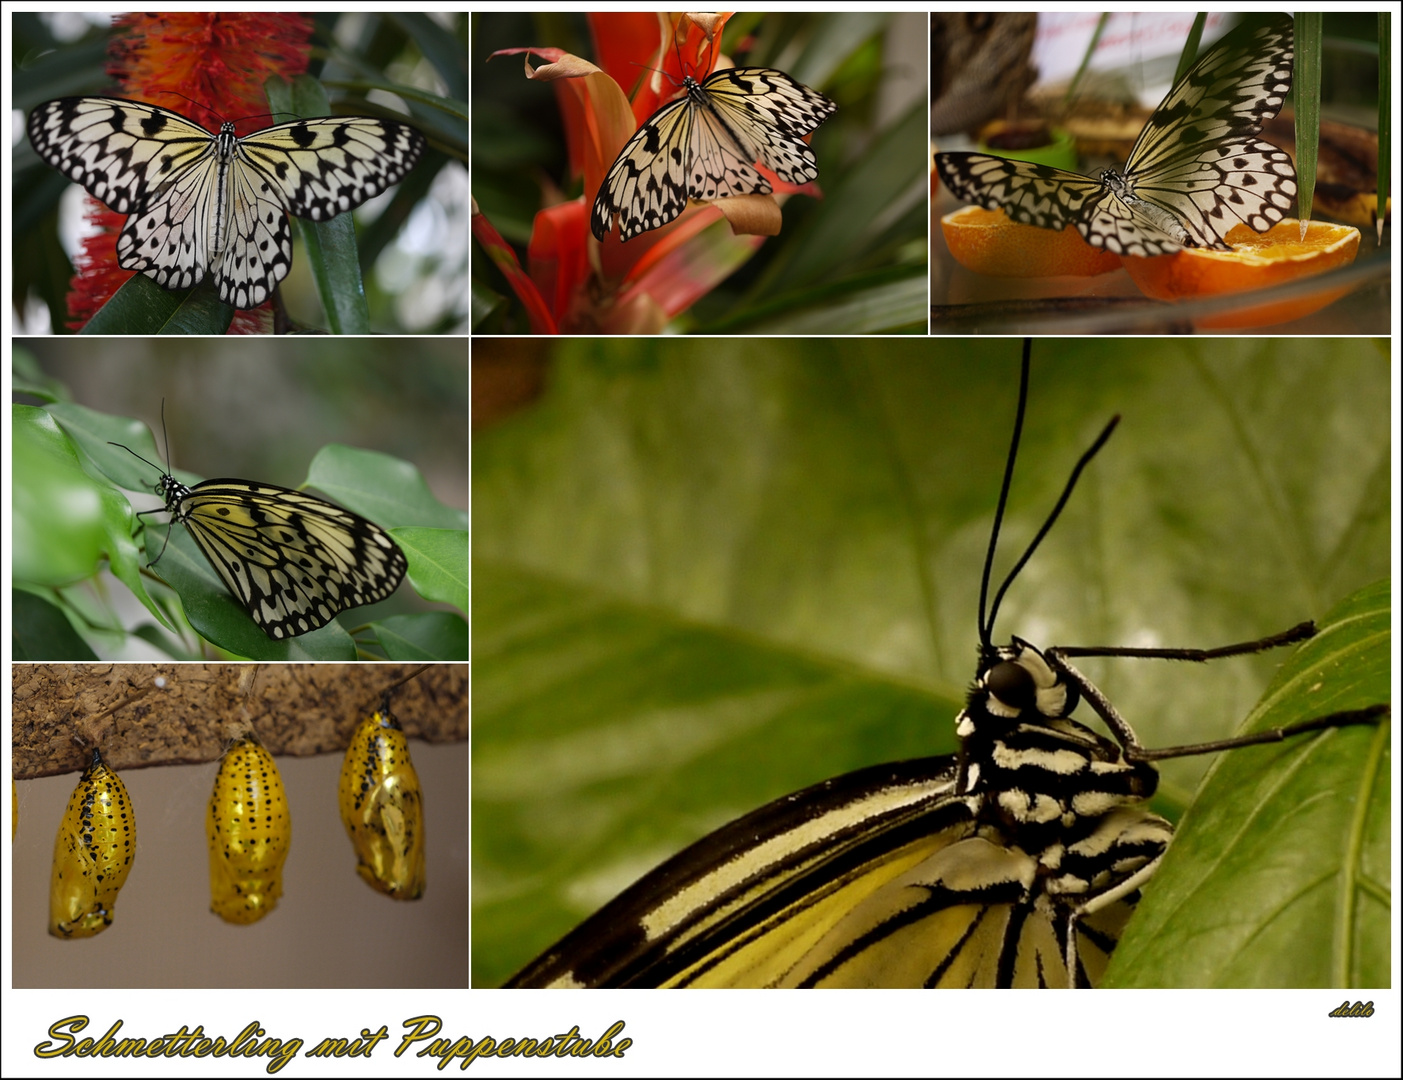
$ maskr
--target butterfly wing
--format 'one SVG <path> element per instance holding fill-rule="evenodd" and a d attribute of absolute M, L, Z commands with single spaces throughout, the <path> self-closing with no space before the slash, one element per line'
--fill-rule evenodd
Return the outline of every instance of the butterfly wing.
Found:
<path fill-rule="evenodd" d="M 31 113 L 27 129 L 38 154 L 116 212 L 130 214 L 116 243 L 119 265 L 144 273 L 168 290 L 193 287 L 212 271 L 221 301 L 242 309 L 260 306 L 290 269 L 292 252 L 287 212 L 321 221 L 352 209 L 402 179 L 423 155 L 425 137 L 411 126 L 371 117 L 327 118 L 293 121 L 236 140 L 228 124 L 217 137 L 177 113 L 148 104 L 100 97 L 75 97 L 46 102 Z"/>
<path fill-rule="evenodd" d="M 839 916 L 865 872 L 893 875 L 902 869 L 881 848 L 903 848 L 904 828 L 925 835 L 969 820 L 963 802 L 951 805 L 954 758 L 935 757 L 873 767 L 838 777 L 777 800 L 713 832 L 644 876 L 517 974 L 507 986 L 540 987 L 704 985 L 773 985 L 798 960 L 791 938 L 816 937 Z"/>
<path fill-rule="evenodd" d="M 197 244 L 210 236 L 208 257 L 220 299 L 234 308 L 245 310 L 260 306 L 290 270 L 292 255 L 291 231 L 284 192 L 254 169 L 231 168 L 227 218 L 218 225 L 214 210 L 207 214 L 205 227 L 190 230 Z"/>
<path fill-rule="evenodd" d="M 1291 85 L 1294 25 L 1290 16 L 1279 13 L 1258 26 L 1245 26 L 1221 38 L 1177 83 L 1149 119 L 1133 147 L 1123 172 L 1136 197 L 1157 204 L 1181 222 L 1193 245 L 1227 250 L 1223 238 L 1232 227 L 1241 222 L 1260 233 L 1284 218 L 1296 194 L 1295 172 L 1289 154 L 1257 138 L 1264 122 L 1276 116 Z"/>
<path fill-rule="evenodd" d="M 622 241 L 675 220 L 690 199 L 710 200 L 744 194 L 766 194 L 773 188 L 753 166 L 758 160 L 788 183 L 803 184 L 818 177 L 816 158 L 802 139 L 837 108 L 833 102 L 781 72 L 764 68 L 737 68 L 715 72 L 701 84 L 686 79 L 687 96 L 664 105 L 630 138 L 606 175 L 591 213 L 591 231 L 601 241 L 608 230 L 614 214 L 619 214 Z"/>
<path fill-rule="evenodd" d="M 1049 166 L 978 153 L 948 152 L 936 154 L 936 164 L 942 181 L 955 197 L 991 210 L 1002 208 L 1013 220 L 1043 228 L 1060 230 L 1074 224 L 1084 232 L 1092 211 L 1105 193 L 1100 183 L 1086 176 Z"/>
<path fill-rule="evenodd" d="M 252 133 L 238 141 L 237 158 L 248 172 L 256 173 L 267 187 L 266 196 L 275 194 L 291 214 L 317 221 L 326 220 L 355 208 L 403 179 L 416 164 L 425 150 L 425 137 L 415 128 L 398 122 L 369 117 L 302 119 Z"/>
<path fill-rule="evenodd" d="M 977 800 L 956 795 L 957 766 L 954 757 L 932 757 L 861 769 L 784 797 L 713 832 L 646 875 L 513 977 L 508 987 L 938 987 L 1095 985 L 1139 896 L 1127 895 L 1087 913 L 1076 923 L 1076 973 L 1070 977 L 1064 964 L 1076 899 L 1059 898 L 1040 886 L 1046 871 L 1033 856 L 1000 840 L 976 819 Z M 1124 807 L 1091 825 L 1086 845 L 1133 859 L 1131 848 L 1151 833 L 1160 852 L 1170 833 L 1168 824 L 1137 807 Z M 1083 858 L 1072 848 L 1067 862 Z"/>
<path fill-rule="evenodd" d="M 217 156 L 215 138 L 208 131 L 171 111 L 147 104 L 101 97 L 71 97 L 44 103 L 33 110 L 28 121 L 29 139 L 41 157 L 114 211 L 130 215 L 117 241 L 118 265 L 147 274 L 163 287 L 170 289 L 188 288 L 202 281 L 209 262 L 209 231 L 218 206 L 218 192 L 211 178 Z"/>
<path fill-rule="evenodd" d="M 818 178 L 816 159 L 803 137 L 817 128 L 837 108 L 833 101 L 777 70 L 754 67 L 721 70 L 712 74 L 700 88 L 711 132 L 718 142 L 730 142 L 748 163 L 759 160 L 787 183 L 799 185 Z M 706 177 L 714 182 L 717 174 L 709 171 Z"/>
<path fill-rule="evenodd" d="M 303 634 L 323 626 L 342 611 L 384 599 L 396 590 L 406 571 L 405 555 L 383 529 L 359 516 L 304 492 L 249 481 L 221 479 L 199 483 L 173 504 L 172 514 L 187 527 L 230 591 L 269 637 L 276 640 Z"/>
<path fill-rule="evenodd" d="M 138 214 L 163 194 L 175 175 L 207 159 L 213 152 L 214 135 L 170 110 L 143 103 L 103 97 L 67 97 L 46 102 L 32 109 L 26 126 L 31 143 L 41 158 L 117 213 Z"/>
<path fill-rule="evenodd" d="M 621 240 L 625 241 L 640 233 L 661 227 L 679 216 L 687 201 L 687 151 L 693 117 L 690 96 L 665 104 L 644 123 L 625 144 L 601 185 L 591 212 L 591 230 L 596 239 L 602 241 L 617 213 L 619 218 Z"/>

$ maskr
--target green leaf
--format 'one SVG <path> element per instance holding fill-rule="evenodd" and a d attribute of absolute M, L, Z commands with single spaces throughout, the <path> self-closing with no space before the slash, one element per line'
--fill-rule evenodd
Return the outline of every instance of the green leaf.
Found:
<path fill-rule="evenodd" d="M 460 616 L 447 612 L 428 612 L 413 615 L 391 616 L 371 624 L 388 658 L 392 660 L 464 661 L 469 658 L 467 621 Z"/>
<path fill-rule="evenodd" d="M 11 594 L 13 615 L 12 632 L 13 660 L 18 661 L 91 661 L 99 659 L 81 636 L 76 633 L 61 608 L 24 589 L 14 589 Z"/>
<path fill-rule="evenodd" d="M 83 335 L 143 334 L 224 334 L 234 318 L 234 309 L 220 301 L 208 281 L 192 289 L 168 291 L 143 274 L 137 273 L 124 283 L 79 331 Z"/>
<path fill-rule="evenodd" d="M 132 510 L 123 495 L 88 471 L 68 430 L 60 427 L 55 418 L 77 406 L 55 405 L 48 410 L 18 405 L 12 407 L 14 494 L 13 568 L 15 584 L 56 587 L 94 576 L 105 556 L 114 575 L 124 583 L 158 619 L 162 617 L 140 580 L 140 556 L 131 536 Z"/>
<path fill-rule="evenodd" d="M 407 528 L 394 531 L 392 535 L 405 552 L 410 564 L 409 577 L 415 589 L 424 599 L 452 604 L 467 616 L 469 609 L 469 536 L 466 530 Z"/>
<path fill-rule="evenodd" d="M 1387 988 L 1390 984 L 1390 722 L 1349 727 L 1224 753 L 1209 774 L 1115 953 L 1106 986 Z M 1390 584 L 1385 580 L 1350 596 L 1320 621 L 1318 636 L 1299 648 L 1277 674 L 1259 706 L 1242 726 L 1243 734 L 1390 701 Z"/>
<path fill-rule="evenodd" d="M 1298 186 L 1297 200 L 1302 240 L 1312 212 L 1320 134 L 1321 86 L 1321 61 L 1323 26 L 1323 14 L 1299 12 L 1294 15 L 1294 67 L 1293 78 L 1295 97 L 1295 164 Z"/>
<path fill-rule="evenodd" d="M 434 497 L 422 475 L 412 463 L 378 452 L 332 444 L 323 448 L 313 457 L 304 486 L 315 487 L 346 507 L 386 528 L 414 525 L 432 528 L 468 529 L 468 512 L 445 505 Z"/>
<path fill-rule="evenodd" d="M 953 719 L 973 672 L 979 579 L 1018 393 L 1016 341 L 720 340 L 572 341 L 556 346 L 548 393 L 532 410 L 476 435 L 473 448 L 474 870 L 474 983 L 495 985 L 642 872 L 722 823 L 800 787 L 863 766 L 954 749 Z M 1075 461 L 1113 413 L 1123 418 L 1051 534 L 1006 597 L 995 632 L 1047 645 L 1211 646 L 1252 639 L 1322 615 L 1341 597 L 1390 573 L 1391 456 L 1387 343 L 1359 340 L 1037 340 L 1026 429 L 995 572 L 998 581 L 1041 525 Z M 1199 665 L 1091 658 L 1084 668 L 1151 747 L 1224 738 L 1251 709 L 1283 657 L 1274 654 Z M 1187 804 L 1207 761 L 1166 761 L 1157 809 L 1174 814 Z"/>

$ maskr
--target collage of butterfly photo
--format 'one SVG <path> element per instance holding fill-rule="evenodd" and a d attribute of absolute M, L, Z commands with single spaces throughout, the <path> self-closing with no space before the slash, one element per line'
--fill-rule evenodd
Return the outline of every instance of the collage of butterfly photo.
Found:
<path fill-rule="evenodd" d="M 257 1069 L 342 1046 L 336 1076 L 462 1068 L 650 1075 L 1123 1074 L 1125 1054 L 1151 1075 L 1395 1075 L 1403 1068 L 1391 701 L 1400 678 L 1390 580 L 1400 561 L 1398 271 L 1390 232 L 1399 24 L 1392 4 L 1346 12 L 1014 10 L 967 14 L 934 5 L 701 13 L 466 5 L 424 12 L 54 14 L 7 8 L 9 372 L 4 551 L 12 792 L 4 889 L 4 1075 L 33 1074 L 43 1039 L 156 1038 L 182 1025 L 248 1044 Z M 1091 1009 L 1077 995 L 627 995 L 609 989 L 1096 989 Z M 1032 1065 L 989 1051 L 1068 1045 Z M 116 1009 L 91 991 L 119 984 L 143 992 Z M 1092 1063 L 1067 1042 L 1094 1022 Z M 56 1012 L 41 990 L 78 991 Z"/>

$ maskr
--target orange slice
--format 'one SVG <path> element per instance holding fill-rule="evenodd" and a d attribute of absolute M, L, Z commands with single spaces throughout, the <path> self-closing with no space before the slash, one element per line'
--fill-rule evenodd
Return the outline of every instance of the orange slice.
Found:
<path fill-rule="evenodd" d="M 1126 270 L 1144 294 L 1157 299 L 1173 301 L 1189 298 L 1257 290 L 1300 278 L 1321 274 L 1354 261 L 1361 238 L 1356 228 L 1312 221 L 1302 241 L 1298 219 L 1285 219 L 1264 233 L 1257 233 L 1239 223 L 1224 238 L 1232 250 L 1184 249 L 1172 255 L 1153 257 L 1126 256 L 1123 260 Z M 1253 306 L 1242 310 L 1195 321 L 1203 328 L 1239 328 L 1269 325 L 1306 316 L 1330 304 L 1349 290 L 1328 288 L 1297 299 Z"/>
<path fill-rule="evenodd" d="M 941 228 L 951 254 L 961 265 L 974 272 L 997 277 L 1092 276 L 1116 270 L 1122 263 L 1118 256 L 1088 244 L 1072 225 L 1060 232 L 1014 222 L 1001 209 L 992 211 L 975 206 L 968 206 L 941 217 Z"/>

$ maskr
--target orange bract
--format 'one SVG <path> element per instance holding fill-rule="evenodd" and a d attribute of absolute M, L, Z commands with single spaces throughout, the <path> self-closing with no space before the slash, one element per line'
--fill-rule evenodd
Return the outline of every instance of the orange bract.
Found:
<path fill-rule="evenodd" d="M 1088 244 L 1072 225 L 1058 232 L 1018 223 L 1009 219 L 1002 209 L 990 211 L 976 206 L 968 206 L 941 217 L 941 228 L 951 255 L 963 266 L 977 273 L 998 277 L 1092 276 L 1116 270 L 1122 262 L 1118 256 Z"/>
<path fill-rule="evenodd" d="M 1256 233 L 1240 223 L 1224 237 L 1233 250 L 1184 249 L 1174 254 L 1150 258 L 1127 256 L 1123 261 L 1128 273 L 1145 295 L 1167 301 L 1263 289 L 1302 277 L 1318 275 L 1353 262 L 1361 239 L 1357 228 L 1318 222 L 1310 222 L 1305 239 L 1301 240 L 1298 219 L 1285 219 L 1264 233 Z M 1337 300 L 1347 289 L 1323 289 L 1316 293 L 1288 301 L 1260 305 L 1195 321 L 1204 328 L 1236 328 L 1268 325 L 1303 317 Z"/>

